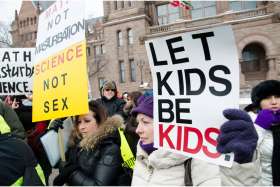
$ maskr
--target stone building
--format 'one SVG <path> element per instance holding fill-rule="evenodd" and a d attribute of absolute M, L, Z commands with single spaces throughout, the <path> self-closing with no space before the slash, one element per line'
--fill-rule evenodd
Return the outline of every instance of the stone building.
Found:
<path fill-rule="evenodd" d="M 183 8 L 170 6 L 168 1 L 103 1 L 104 15 L 103 17 L 87 20 L 87 29 L 86 33 L 87 41 L 88 68 L 91 92 L 94 98 L 100 97 L 99 88 L 105 80 L 115 80 L 119 88 L 120 92 L 138 90 L 144 87 L 152 88 L 152 80 L 144 43 L 148 39 L 217 26 L 227 24 L 232 25 L 238 50 L 240 69 L 240 75 L 241 97 L 248 97 L 251 88 L 261 80 L 270 79 L 280 79 L 280 2 L 274 1 L 192 1 L 193 10 L 187 10 Z M 29 1 L 23 1 L 19 14 L 15 13 L 15 19 L 12 25 L 13 42 L 15 47 L 28 46 L 35 46 L 36 33 L 37 29 L 38 9 Z"/>
<path fill-rule="evenodd" d="M 102 33 L 99 37 L 89 41 L 88 50 L 93 52 L 93 57 L 88 62 L 89 64 L 94 63 L 90 68 L 89 72 L 97 72 L 90 78 L 94 97 L 99 97 L 99 91 L 96 87 L 102 84 L 103 81 L 108 79 L 116 81 L 121 92 L 126 91 L 139 90 L 144 84 L 152 87 L 152 81 L 147 58 L 146 51 L 144 45 L 145 40 L 163 36 L 228 24 L 232 25 L 238 50 L 240 69 L 240 75 L 241 97 L 248 97 L 251 88 L 261 80 L 272 79 L 280 79 L 280 2 L 272 1 L 192 1 L 193 10 L 187 10 L 183 8 L 173 7 L 166 1 L 104 1 L 104 15 L 102 24 L 98 23 L 99 31 L 95 34 Z M 97 48 L 102 48 L 103 52 L 98 52 Z"/>
<path fill-rule="evenodd" d="M 34 47 L 36 43 L 37 30 L 37 26 L 39 13 L 39 9 L 30 1 L 22 1 L 22 3 L 21 7 L 19 11 L 15 10 L 15 18 L 11 25 L 11 30 L 10 32 L 12 36 L 12 40 L 13 42 L 12 46 L 17 47 Z"/>

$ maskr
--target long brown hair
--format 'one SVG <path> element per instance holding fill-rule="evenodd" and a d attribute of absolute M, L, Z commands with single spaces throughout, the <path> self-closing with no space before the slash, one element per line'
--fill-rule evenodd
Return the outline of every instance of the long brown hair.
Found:
<path fill-rule="evenodd" d="M 97 125 L 99 126 L 103 124 L 107 118 L 108 116 L 106 110 L 103 105 L 95 101 L 90 101 L 89 104 L 89 110 L 93 112 L 93 116 L 96 120 Z M 74 127 L 71 133 L 70 140 L 69 139 L 69 144 L 70 146 L 74 146 L 78 143 L 79 143 L 82 138 L 80 131 L 79 133 L 78 124 L 78 119 L 80 115 L 78 115 L 74 117 Z"/>

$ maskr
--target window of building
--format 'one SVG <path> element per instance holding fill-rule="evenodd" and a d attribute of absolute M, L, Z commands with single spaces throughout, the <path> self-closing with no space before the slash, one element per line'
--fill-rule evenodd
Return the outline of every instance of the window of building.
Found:
<path fill-rule="evenodd" d="M 98 78 L 99 88 L 100 89 L 103 85 L 105 81 L 105 79 L 103 78 Z"/>
<path fill-rule="evenodd" d="M 128 44 L 133 44 L 133 33 L 132 29 L 129 28 L 127 31 L 128 35 Z"/>
<path fill-rule="evenodd" d="M 37 31 L 35 31 L 34 34 L 34 39 L 37 39 Z"/>
<path fill-rule="evenodd" d="M 32 40 L 32 33 L 28 33 L 29 40 Z"/>
<path fill-rule="evenodd" d="M 173 7 L 168 4 L 163 4 L 165 5 L 161 5 L 157 6 L 157 13 L 158 21 L 159 25 L 162 25 L 174 22 L 175 21 L 178 19 L 179 19 L 180 15 L 179 8 L 177 7 Z"/>
<path fill-rule="evenodd" d="M 133 59 L 131 59 L 129 60 L 130 68 L 130 80 L 133 82 L 137 81 L 136 80 L 136 65 Z"/>
<path fill-rule="evenodd" d="M 216 14 L 216 2 L 214 1 L 192 1 L 192 5 L 193 7 L 191 11 L 192 19 L 196 19 L 206 17 L 215 16 Z"/>
<path fill-rule="evenodd" d="M 29 24 L 29 18 L 27 18 L 27 27 Z"/>
<path fill-rule="evenodd" d="M 117 31 L 117 41 L 118 47 L 121 46 L 123 46 L 123 42 L 122 33 L 121 31 Z"/>
<path fill-rule="evenodd" d="M 87 49 L 87 56 L 90 56 L 91 55 L 91 51 L 90 47 L 85 48 Z"/>
<path fill-rule="evenodd" d="M 229 4 L 230 10 L 237 11 L 245 10 L 248 9 L 254 9 L 258 6 L 257 5 L 256 1 L 229 1 Z"/>
<path fill-rule="evenodd" d="M 124 1 L 120 1 L 120 5 L 122 6 L 119 7 L 124 8 Z"/>
<path fill-rule="evenodd" d="M 22 28 L 22 21 L 20 21 L 20 28 Z"/>
<path fill-rule="evenodd" d="M 30 18 L 30 24 L 33 25 L 33 18 Z"/>
<path fill-rule="evenodd" d="M 101 46 L 101 54 L 105 54 L 106 51 L 105 50 L 104 44 L 101 44 L 100 48 Z"/>
<path fill-rule="evenodd" d="M 263 48 L 260 44 L 256 43 L 253 43 L 248 45 L 243 49 L 242 54 L 243 63 L 242 64 L 242 71 L 245 72 L 252 72 L 261 71 L 262 67 L 263 67 L 262 64 L 264 62 L 265 56 L 265 52 Z"/>
<path fill-rule="evenodd" d="M 132 5 L 130 0 L 127 1 L 128 7 L 129 7 L 133 6 Z"/>
<path fill-rule="evenodd" d="M 112 2 L 114 3 L 114 10 L 117 10 L 118 6 L 117 5 L 117 1 Z"/>
<path fill-rule="evenodd" d="M 123 83 L 125 82 L 125 65 L 123 61 L 119 61 L 119 68 L 120 82 Z"/>
<path fill-rule="evenodd" d="M 101 53 L 100 46 L 96 46 L 95 51 L 96 49 L 96 55 L 100 55 Z"/>
<path fill-rule="evenodd" d="M 36 16 L 35 18 L 34 16 L 34 24 L 36 24 L 37 20 Z"/>

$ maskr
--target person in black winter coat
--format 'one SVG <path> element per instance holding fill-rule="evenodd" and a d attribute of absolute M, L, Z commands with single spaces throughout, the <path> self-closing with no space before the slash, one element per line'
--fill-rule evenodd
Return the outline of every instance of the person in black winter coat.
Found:
<path fill-rule="evenodd" d="M 89 104 L 90 112 L 87 114 L 77 116 L 75 120 L 74 129 L 70 138 L 70 149 L 66 155 L 67 161 L 64 167 L 60 169 L 60 174 L 54 179 L 54 185 L 61 185 L 65 184 L 72 185 L 84 186 L 91 185 L 89 186 L 130 185 L 131 181 L 131 177 L 127 175 L 122 167 L 123 160 L 121 156 L 120 145 L 120 139 L 118 131 L 119 127 L 123 126 L 123 122 L 121 116 L 116 116 L 106 119 L 106 112 L 102 105 L 93 100 Z"/>
<path fill-rule="evenodd" d="M 8 125 L 2 116 L 0 116 L 0 186 L 8 186 L 12 185 L 19 186 L 41 186 L 46 185 L 44 175 L 41 168 L 36 159 L 30 147 L 22 140 L 16 137 L 9 132 L 9 127 Z"/>
<path fill-rule="evenodd" d="M 101 103 L 106 109 L 109 116 L 113 116 L 114 114 L 118 114 L 122 116 L 123 116 L 123 110 L 125 103 L 125 101 L 117 97 L 117 90 L 116 83 L 113 81 L 106 81 L 103 85 L 100 90 L 101 94 L 101 98 L 97 99 L 97 102 Z"/>
<path fill-rule="evenodd" d="M 139 135 L 136 132 L 137 124 L 136 118 L 135 116 L 131 114 L 132 109 L 136 107 L 137 107 L 137 101 L 139 97 L 143 95 L 142 93 L 138 91 L 133 91 L 135 92 L 129 92 L 127 97 L 127 101 L 125 105 L 123 111 L 124 109 L 125 121 L 125 126 L 126 124 L 125 130 L 125 134 L 130 147 L 135 157 L 136 153 L 137 144 L 139 139 Z"/>

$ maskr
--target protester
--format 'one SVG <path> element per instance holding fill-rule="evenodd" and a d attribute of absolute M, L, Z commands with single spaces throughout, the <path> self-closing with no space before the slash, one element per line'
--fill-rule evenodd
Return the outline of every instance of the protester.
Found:
<path fill-rule="evenodd" d="M 137 126 L 136 133 L 140 136 L 140 140 L 137 146 L 136 162 L 133 174 L 132 184 L 133 186 L 138 185 L 144 186 L 149 185 L 157 185 L 182 186 L 186 184 L 195 186 L 200 185 L 209 185 L 216 186 L 221 184 L 221 180 L 219 174 L 219 167 L 215 165 L 210 164 L 203 161 L 194 159 L 190 159 L 186 156 L 161 149 L 154 148 L 153 138 L 154 136 L 153 125 L 153 96 L 148 95 L 141 99 L 138 106 L 132 110 L 132 114 L 137 116 L 138 128 Z M 185 171 L 187 176 L 191 176 L 191 181 L 184 181 Z M 187 161 L 191 166 L 185 169 L 184 165 Z"/>
<path fill-rule="evenodd" d="M 33 152 L 44 172 L 46 180 L 48 183 L 48 178 L 51 172 L 51 167 L 48 161 L 48 159 L 44 150 L 41 143 L 40 138 L 46 131 L 48 121 L 32 122 L 32 94 L 27 94 L 29 95 L 21 95 L 13 96 L 13 100 L 17 102 L 17 107 L 13 107 L 15 112 L 17 113 L 19 119 L 23 125 L 27 138 L 27 142 L 28 144 L 31 148 Z"/>
<path fill-rule="evenodd" d="M 274 185 L 279 186 L 280 184 L 280 110 L 280 81 L 276 80 L 268 80 L 260 83 L 252 90 L 251 95 L 252 105 L 246 109 L 251 108 L 250 117 L 245 111 L 230 109 L 224 111 L 224 116 L 230 120 L 222 125 L 221 129 L 221 133 L 218 138 L 218 145 L 217 150 L 222 153 L 234 152 L 235 156 L 235 161 L 239 163 L 239 167 L 246 166 L 246 171 L 240 172 L 240 169 L 226 173 L 226 175 L 236 178 L 242 175 L 248 185 L 256 185 L 258 184 L 268 186 Z M 257 113 L 252 112 L 257 110 Z"/>
<path fill-rule="evenodd" d="M 59 174 L 54 181 L 54 185 L 63 185 L 63 184 L 84 186 L 85 185 L 95 186 L 124 185 L 130 185 L 131 179 L 124 171 L 122 165 L 123 161 L 120 150 L 121 142 L 119 135 L 118 128 L 123 126 L 123 122 L 121 117 L 115 116 L 107 119 L 106 109 L 99 103 L 95 101 L 90 101 L 89 106 L 90 112 L 86 114 L 77 116 L 75 119 L 74 129 L 70 138 L 70 148 L 66 155 L 67 161 L 65 167 L 61 168 Z"/>
<path fill-rule="evenodd" d="M 137 144 L 139 139 L 139 137 L 137 133 L 136 134 L 137 123 L 136 118 L 135 116 L 131 114 L 132 109 L 136 107 L 138 98 L 142 95 L 142 93 L 138 91 L 133 91 L 135 92 L 129 92 L 127 97 L 127 101 L 124 107 L 125 124 L 125 134 L 130 147 L 135 157 L 136 153 Z"/>
<path fill-rule="evenodd" d="M 2 116 L 0 116 L 0 169 L 0 186 L 8 186 L 12 185 L 21 186 L 42 186 L 46 184 L 43 172 L 40 166 L 37 162 L 35 157 L 32 151 L 28 145 L 22 140 L 15 137 L 10 133 L 10 129 L 8 125 Z"/>
<path fill-rule="evenodd" d="M 0 102 L 0 114 L 5 120 L 9 126 L 10 129 L 12 134 L 17 137 L 23 139 L 27 138 L 26 137 L 25 131 L 23 126 L 16 113 L 12 108 L 1 101 Z"/>
<path fill-rule="evenodd" d="M 103 85 L 100 90 L 101 94 L 101 98 L 96 101 L 100 103 L 106 108 L 106 109 L 109 116 L 113 116 L 115 114 L 123 115 L 123 109 L 125 102 L 124 100 L 118 98 L 117 95 L 117 90 L 116 83 L 113 81 L 106 81 Z"/>

